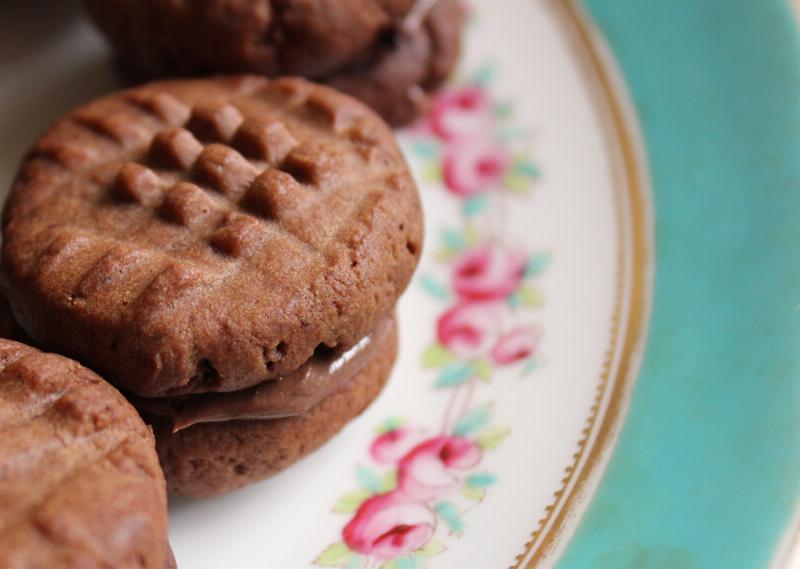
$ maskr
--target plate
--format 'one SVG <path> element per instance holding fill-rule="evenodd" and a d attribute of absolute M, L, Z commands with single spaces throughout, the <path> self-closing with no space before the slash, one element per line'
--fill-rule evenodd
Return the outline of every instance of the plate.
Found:
<path fill-rule="evenodd" d="M 181 568 L 334 567 L 373 569 L 528 567 L 688 568 L 785 566 L 790 561 L 798 500 L 800 451 L 797 339 L 800 328 L 798 192 L 792 190 L 800 178 L 800 44 L 789 6 L 783 2 L 647 1 L 470 0 L 463 56 L 457 74 L 435 99 L 427 117 L 397 134 L 419 184 L 426 214 L 426 242 L 419 270 L 399 306 L 402 352 L 388 387 L 372 407 L 317 453 L 271 479 L 219 498 L 170 502 L 171 541 Z M 45 4 L 10 0 L 0 7 L 0 185 L 7 189 L 21 155 L 50 120 L 80 102 L 118 87 L 109 51 L 72 0 Z"/>

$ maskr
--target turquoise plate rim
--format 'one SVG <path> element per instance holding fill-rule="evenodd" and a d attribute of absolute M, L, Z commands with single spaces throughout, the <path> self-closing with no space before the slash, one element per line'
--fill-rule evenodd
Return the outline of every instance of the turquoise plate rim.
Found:
<path fill-rule="evenodd" d="M 643 362 L 622 431 L 596 495 L 557 564 L 558 568 L 749 568 L 769 566 L 797 508 L 800 494 L 800 349 L 800 250 L 800 224 L 796 220 L 800 204 L 800 33 L 787 0 L 675 0 L 666 3 L 655 0 L 585 0 L 583 6 L 610 46 L 634 104 L 645 144 L 655 212 L 655 271 L 654 300 Z"/>

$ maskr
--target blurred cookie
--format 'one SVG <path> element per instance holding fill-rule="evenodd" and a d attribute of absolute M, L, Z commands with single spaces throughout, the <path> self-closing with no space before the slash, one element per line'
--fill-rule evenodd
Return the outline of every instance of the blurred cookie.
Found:
<path fill-rule="evenodd" d="M 198 0 L 191 2 L 167 0 L 87 0 L 88 11 L 115 49 L 125 68 L 142 78 L 184 75 L 251 72 L 268 76 L 297 75 L 332 84 L 364 100 L 393 124 L 407 123 L 422 110 L 426 92 L 436 87 L 454 68 L 459 50 L 463 11 L 459 0 L 351 0 L 332 2 L 325 0 Z"/>
<path fill-rule="evenodd" d="M 203 405 L 196 395 L 245 407 L 244 414 L 225 411 L 220 418 L 202 415 L 193 422 L 273 419 L 301 415 L 318 406 L 334 413 L 325 429 L 318 427 L 327 420 L 314 415 L 314 439 L 300 443 L 294 459 L 323 442 L 365 406 L 387 378 L 388 364 L 354 381 L 374 361 L 390 362 L 394 344 L 383 339 L 395 304 L 416 267 L 422 244 L 422 216 L 416 187 L 388 126 L 366 106 L 347 96 L 301 79 L 268 80 L 258 76 L 155 83 L 115 94 L 82 106 L 55 123 L 38 141 L 22 165 L 4 212 L 2 282 L 19 325 L 39 345 L 77 358 L 126 391 L 141 409 L 166 406 L 186 413 Z M 248 475 L 220 485 L 219 491 L 274 472 L 273 467 L 253 467 Z M 215 451 L 231 467 L 238 464 L 236 452 L 221 437 Z M 247 390 L 266 393 L 253 413 Z M 353 398 L 345 404 L 324 404 L 331 397 Z M 193 446 L 170 442 L 169 448 L 189 448 Z"/>
<path fill-rule="evenodd" d="M 439 0 L 433 4 L 425 19 L 420 22 L 400 27 L 381 42 L 363 59 L 327 78 L 328 84 L 358 98 L 369 105 L 393 125 L 404 125 L 424 113 L 428 104 L 428 94 L 440 86 L 449 75 L 457 63 L 464 12 L 459 0 Z"/>
<path fill-rule="evenodd" d="M 340 0 L 336 2 L 320 0 L 195 0 L 191 2 L 168 0 L 87 0 L 88 12 L 118 51 L 120 59 L 145 76 L 249 71 L 270 76 L 296 74 L 318 77 L 332 72 L 364 53 L 397 20 L 405 16 L 414 4 L 413 0 Z"/>
<path fill-rule="evenodd" d="M 169 566 L 165 485 L 158 463 L 152 435 L 135 411 L 117 391 L 92 372 L 73 361 L 8 340 L 0 340 L 0 427 L 4 431 L 0 441 L 0 566 L 7 568 L 140 568 L 161 569 Z"/>

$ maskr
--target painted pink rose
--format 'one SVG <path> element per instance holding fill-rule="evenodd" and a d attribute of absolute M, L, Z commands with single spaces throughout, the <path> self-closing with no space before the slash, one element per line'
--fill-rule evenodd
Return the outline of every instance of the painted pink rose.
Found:
<path fill-rule="evenodd" d="M 531 357 L 535 352 L 542 335 L 540 327 L 532 325 L 515 328 L 501 336 L 490 352 L 490 357 L 493 362 L 500 365 L 507 365 Z"/>
<path fill-rule="evenodd" d="M 375 461 L 381 464 L 393 464 L 398 461 L 425 438 L 425 433 L 420 429 L 408 427 L 401 427 L 386 432 L 382 434 L 374 440 L 370 448 L 370 454 Z"/>
<path fill-rule="evenodd" d="M 525 273 L 527 261 L 527 256 L 518 251 L 498 246 L 484 245 L 471 250 L 458 260 L 454 266 L 453 279 L 453 288 L 460 297 L 469 300 L 479 300 L 502 299 L 507 297 L 515 291 L 520 285 Z"/>
<path fill-rule="evenodd" d="M 435 515 L 425 506 L 414 502 L 398 491 L 373 496 L 361 504 L 355 515 L 342 531 L 343 541 L 353 551 L 382 560 L 394 559 L 414 551 L 427 542 L 432 536 L 435 530 Z"/>
<path fill-rule="evenodd" d="M 496 301 L 485 301 L 483 302 L 464 302 L 453 307 L 440 316 L 437 322 L 437 338 L 440 343 L 460 358 L 469 359 L 486 353 L 497 340 L 502 329 L 503 316 L 506 310 L 505 306 L 501 303 Z"/>
<path fill-rule="evenodd" d="M 398 489 L 413 500 L 426 501 L 434 499 L 457 489 L 462 481 L 455 471 L 471 468 L 480 462 L 483 452 L 473 440 L 464 437 L 442 435 L 430 439 L 420 444 L 411 451 L 400 461 L 398 471 Z"/>
<path fill-rule="evenodd" d="M 433 101 L 429 115 L 431 128 L 435 134 L 445 140 L 452 140 L 480 136 L 492 131 L 493 111 L 493 105 L 486 91 L 476 86 L 468 86 L 457 89 L 442 91 Z"/>
<path fill-rule="evenodd" d="M 500 184 L 505 176 L 511 164 L 511 159 L 505 147 L 490 139 L 473 138 L 456 141 L 448 147 L 444 155 L 443 172 L 444 181 L 448 189 L 461 196 L 466 197 L 488 190 Z"/>

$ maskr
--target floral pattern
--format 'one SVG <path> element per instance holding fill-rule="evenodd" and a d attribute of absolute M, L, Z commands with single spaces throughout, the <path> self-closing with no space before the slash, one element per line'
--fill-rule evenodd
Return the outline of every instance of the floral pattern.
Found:
<path fill-rule="evenodd" d="M 496 102 L 488 89 L 493 70 L 488 66 L 467 80 L 444 90 L 434 98 L 429 115 L 406 133 L 412 154 L 422 162 L 425 180 L 451 196 L 461 213 L 458 226 L 444 228 L 433 264 L 417 278 L 420 284 L 442 307 L 432 331 L 433 340 L 421 356 L 422 367 L 432 374 L 432 387 L 450 392 L 440 430 L 408 424 L 396 417 L 385 421 L 369 448 L 370 465 L 360 465 L 355 472 L 360 488 L 340 497 L 333 511 L 350 517 L 341 531 L 341 541 L 329 546 L 316 560 L 316 565 L 352 569 L 422 569 L 430 558 L 446 550 L 445 539 L 465 531 L 465 514 L 483 501 L 498 477 L 480 467 L 485 457 L 508 437 L 511 428 L 493 424 L 493 402 L 472 403 L 481 384 L 491 381 L 496 368 L 518 368 L 522 377 L 536 369 L 543 330 L 534 317 L 543 304 L 537 281 L 549 262 L 548 254 L 528 251 L 508 236 L 501 215 L 510 200 L 525 199 L 540 173 L 522 148 L 527 136 L 514 127 L 511 106 Z"/>

